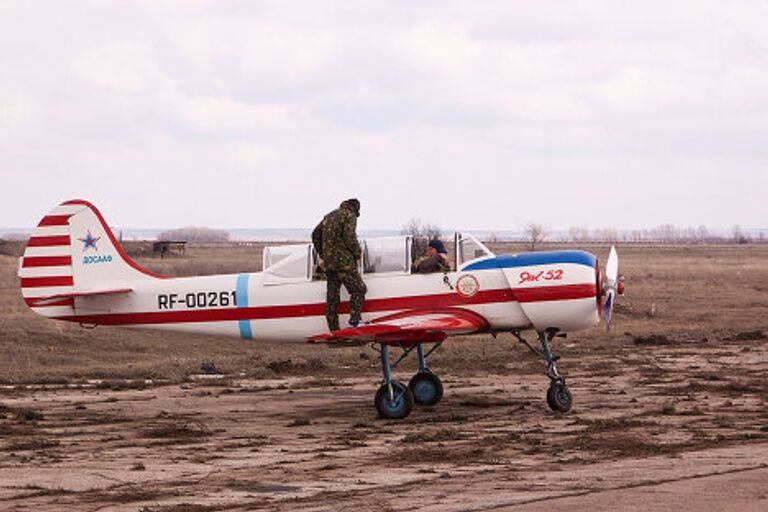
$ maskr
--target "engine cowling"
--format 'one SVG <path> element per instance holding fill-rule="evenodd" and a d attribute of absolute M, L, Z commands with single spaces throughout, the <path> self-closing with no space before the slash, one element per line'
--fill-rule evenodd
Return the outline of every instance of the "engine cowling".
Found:
<path fill-rule="evenodd" d="M 565 332 L 588 328 L 598 323 L 601 295 L 600 273 L 597 264 L 597 258 L 589 252 L 574 250 L 551 251 L 498 256 L 497 261 L 503 271 L 513 293 L 523 312 L 537 331 L 555 329 Z"/>

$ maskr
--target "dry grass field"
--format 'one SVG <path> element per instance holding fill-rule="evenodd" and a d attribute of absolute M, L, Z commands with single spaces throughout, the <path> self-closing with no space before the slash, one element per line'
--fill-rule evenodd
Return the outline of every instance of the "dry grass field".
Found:
<path fill-rule="evenodd" d="M 566 416 L 549 412 L 543 397 L 547 383 L 542 364 L 509 336 L 475 336 L 449 341 L 429 362 L 446 384 L 446 397 L 435 408 L 419 408 L 401 422 L 377 420 L 371 399 L 381 376 L 376 353 L 367 347 L 331 350 L 322 347 L 249 343 L 242 340 L 104 327 L 89 330 L 36 317 L 21 301 L 15 276 L 19 247 L 4 245 L 0 259 L 0 510 L 136 510 L 161 512 L 268 509 L 273 510 L 539 510 L 556 508 L 616 510 L 617 498 L 625 510 L 691 510 L 694 497 L 706 498 L 698 510 L 766 510 L 768 499 L 768 245 L 715 246 L 622 246 L 618 252 L 628 294 L 619 302 L 613 331 L 607 335 L 601 326 L 557 342 L 561 368 L 575 396 L 575 408 Z M 184 257 L 156 259 L 138 244 L 128 248 L 148 269 L 172 276 L 260 270 L 262 247 L 191 246 Z M 219 377 L 197 376 L 202 362 L 214 362 L 226 375 Z M 494 252 L 521 252 L 524 247 L 498 243 Z M 608 246 L 581 246 L 606 260 Z M 415 371 L 412 361 L 397 371 L 405 379 Z M 632 509 L 634 495 L 652 505 Z"/>

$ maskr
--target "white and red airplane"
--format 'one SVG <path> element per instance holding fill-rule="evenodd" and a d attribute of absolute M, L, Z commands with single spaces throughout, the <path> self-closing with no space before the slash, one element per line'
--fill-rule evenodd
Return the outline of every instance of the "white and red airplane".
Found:
<path fill-rule="evenodd" d="M 546 399 L 553 410 L 567 412 L 572 406 L 571 394 L 557 368 L 550 346 L 554 337 L 598 324 L 602 305 L 609 326 L 615 295 L 622 291 L 615 248 L 611 249 L 604 282 L 592 253 L 574 250 L 495 255 L 470 234 L 455 234 L 455 269 L 444 273 L 411 274 L 412 240 L 409 236 L 364 239 L 360 270 L 368 289 L 363 310 L 364 324 L 328 333 L 324 314 L 326 283 L 314 275 L 316 257 L 311 243 L 265 248 L 263 272 L 192 277 L 161 277 L 144 269 L 127 256 L 98 210 L 86 200 L 65 201 L 43 218 L 30 238 L 19 266 L 22 296 L 31 310 L 46 317 L 88 325 L 117 325 L 236 336 L 249 340 L 322 343 L 340 345 L 376 342 L 380 347 L 384 379 L 374 398 L 380 416 L 401 419 L 409 414 L 414 404 L 435 405 L 443 395 L 441 380 L 427 366 L 427 358 L 448 336 L 487 333 L 510 332 L 547 361 L 546 374 L 551 380 Z M 392 378 L 392 369 L 416 348 L 420 368 L 407 386 Z M 521 331 L 535 329 L 542 349 L 537 351 L 522 338 Z M 389 347 L 400 347 L 404 352 L 396 362 L 389 363 Z M 349 305 L 342 295 L 341 321 L 348 319 Z M 424 344 L 433 344 L 425 353 Z"/>

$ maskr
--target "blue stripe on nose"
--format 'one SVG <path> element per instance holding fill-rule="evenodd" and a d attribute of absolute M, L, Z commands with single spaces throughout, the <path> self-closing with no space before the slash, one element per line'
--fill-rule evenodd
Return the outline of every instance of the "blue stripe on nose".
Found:
<path fill-rule="evenodd" d="M 488 259 L 473 263 L 462 269 L 463 271 L 492 269 L 495 268 L 509 268 L 540 265 L 571 263 L 578 264 L 590 267 L 594 267 L 596 262 L 595 256 L 587 252 L 578 250 L 564 250 L 562 251 L 550 251 L 542 252 L 522 253 L 515 255 L 508 255 L 504 254 Z"/>
<path fill-rule="evenodd" d="M 242 274 L 237 276 L 236 289 L 236 300 L 238 309 L 248 307 L 248 288 L 249 274 Z M 238 320 L 240 335 L 242 339 L 253 339 L 251 321 L 247 319 Z"/>

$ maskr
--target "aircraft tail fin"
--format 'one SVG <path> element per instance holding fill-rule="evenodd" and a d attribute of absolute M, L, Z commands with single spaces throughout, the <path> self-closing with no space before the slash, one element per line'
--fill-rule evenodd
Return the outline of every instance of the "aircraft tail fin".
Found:
<path fill-rule="evenodd" d="M 75 314 L 77 302 L 81 297 L 119 293 L 130 293 L 138 281 L 161 278 L 137 265 L 125 252 L 98 210 L 89 202 L 81 200 L 72 200 L 60 204 L 41 220 L 28 242 L 23 256 L 20 260 L 19 274 L 22 295 L 28 306 L 41 315 L 53 317 Z"/>

